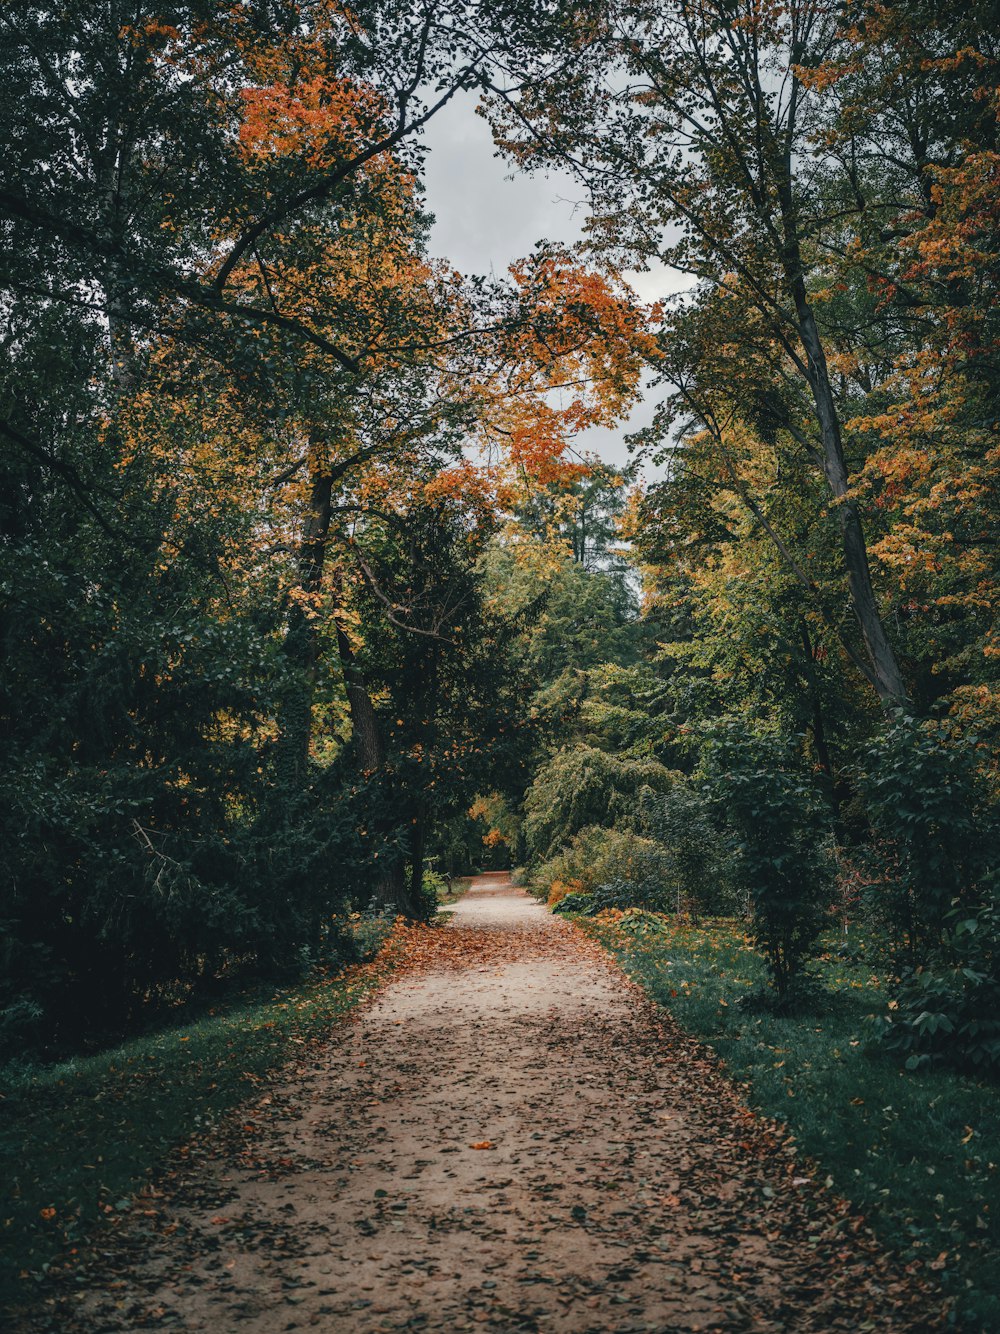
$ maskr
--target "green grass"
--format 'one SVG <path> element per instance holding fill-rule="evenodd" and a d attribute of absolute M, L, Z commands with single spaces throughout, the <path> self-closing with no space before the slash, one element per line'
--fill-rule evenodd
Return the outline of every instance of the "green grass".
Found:
<path fill-rule="evenodd" d="M 467 891 L 471 884 L 472 877 L 457 877 L 450 882 L 445 881 L 442 887 L 438 889 L 437 896 L 439 904 L 446 905 L 451 905 L 457 902 Z"/>
<path fill-rule="evenodd" d="M 766 969 L 733 922 L 712 920 L 697 927 L 641 912 L 617 920 L 578 921 L 610 950 L 629 973 L 690 1032 L 711 1043 L 756 1108 L 789 1124 L 805 1154 L 814 1158 L 837 1190 L 860 1207 L 880 1236 L 906 1259 L 931 1264 L 956 1302 L 955 1321 L 964 1329 L 1000 1330 L 1000 1095 L 997 1085 L 944 1071 L 908 1073 L 874 1042 L 867 1016 L 884 1010 L 887 998 L 878 974 L 859 948 L 850 964 L 829 953 L 810 968 L 818 985 L 817 999 L 795 1017 L 781 1017 L 740 1005 L 741 998 L 763 987 Z"/>
<path fill-rule="evenodd" d="M 280 1069 L 299 1047 L 322 1035 L 375 985 L 373 969 L 309 983 L 205 1017 L 185 1026 L 137 1038 L 113 1050 L 47 1067 L 10 1067 L 0 1072 L 0 1306 L 30 1295 L 31 1285 L 59 1251 L 81 1238 L 102 1214 L 129 1209 L 132 1197 L 173 1147 L 205 1132 L 220 1115 L 246 1098 L 267 1074 Z"/>

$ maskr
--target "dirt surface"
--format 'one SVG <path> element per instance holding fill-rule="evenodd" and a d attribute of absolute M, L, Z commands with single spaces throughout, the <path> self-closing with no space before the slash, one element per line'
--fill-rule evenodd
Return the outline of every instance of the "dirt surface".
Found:
<path fill-rule="evenodd" d="M 483 876 L 457 905 L 448 929 L 426 932 L 408 967 L 256 1106 L 244 1107 L 218 1146 L 189 1151 L 182 1169 L 96 1254 L 79 1290 L 55 1296 L 30 1328 L 91 1331 L 189 1330 L 257 1334 L 312 1328 L 344 1334 L 399 1330 L 732 1331 L 932 1330 L 940 1306 L 880 1251 L 857 1218 L 795 1162 L 785 1131 L 750 1114 L 708 1053 L 652 1006 L 599 949 L 499 876 Z"/>

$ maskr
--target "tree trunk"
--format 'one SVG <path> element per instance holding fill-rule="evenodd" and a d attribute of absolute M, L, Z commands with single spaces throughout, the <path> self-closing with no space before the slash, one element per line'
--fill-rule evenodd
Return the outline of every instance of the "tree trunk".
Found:
<path fill-rule="evenodd" d="M 287 782 L 301 780 L 306 770 L 312 729 L 312 711 L 317 661 L 316 621 L 308 613 L 321 591 L 331 515 L 333 477 L 330 471 L 311 459 L 311 482 L 309 507 L 298 552 L 298 586 L 303 598 L 292 605 L 284 646 L 285 655 L 293 665 L 295 675 L 290 696 L 285 701 L 281 716 L 280 767 Z"/>
<path fill-rule="evenodd" d="M 810 700 L 811 728 L 817 759 L 823 771 L 833 813 L 836 839 L 839 844 L 846 842 L 846 829 L 842 814 L 844 806 L 851 796 L 850 789 L 834 771 L 826 734 L 826 729 L 821 695 L 815 667 L 814 649 L 806 621 L 803 617 L 800 621 L 800 633 L 804 656 L 804 673 Z"/>
<path fill-rule="evenodd" d="M 807 376 L 813 399 L 822 449 L 825 475 L 834 500 L 852 607 L 859 625 L 870 672 L 869 679 L 887 710 L 906 704 L 907 690 L 879 612 L 871 578 L 866 542 L 857 503 L 849 496 L 849 476 L 844 455 L 841 428 L 822 341 L 806 288 L 795 206 L 789 173 L 785 170 L 779 191 L 783 237 L 782 264 L 794 304 L 799 335 L 805 352 Z"/>
<path fill-rule="evenodd" d="M 385 762 L 384 746 L 375 711 L 346 633 L 338 620 L 336 628 L 338 649 L 352 725 L 353 739 L 362 772 L 367 775 L 382 772 Z"/>
<path fill-rule="evenodd" d="M 425 840 L 425 827 L 422 813 L 418 813 L 412 826 L 410 854 L 410 874 L 409 895 L 412 906 L 422 915 L 423 867 Z"/>
<path fill-rule="evenodd" d="M 336 629 L 338 649 L 352 723 L 353 737 L 360 769 L 366 779 L 387 781 L 384 743 L 369 693 L 346 632 L 338 620 Z M 419 916 L 416 900 L 410 889 L 403 855 L 386 864 L 384 871 L 376 876 L 372 888 L 373 901 L 380 907 L 413 919 Z M 388 844 L 394 826 L 392 822 L 386 821 L 374 828 L 375 835 L 383 834 Z"/>

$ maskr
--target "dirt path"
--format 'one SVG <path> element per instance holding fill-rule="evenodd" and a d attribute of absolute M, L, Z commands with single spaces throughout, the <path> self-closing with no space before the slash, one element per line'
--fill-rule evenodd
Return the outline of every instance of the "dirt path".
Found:
<path fill-rule="evenodd" d="M 877 1249 L 854 1217 L 798 1170 L 775 1128 L 754 1119 L 702 1049 L 681 1034 L 583 937 L 497 876 L 478 879 L 426 956 L 342 1027 L 285 1089 L 242 1111 L 234 1156 L 200 1159 L 157 1205 L 156 1219 L 134 1218 L 104 1260 L 116 1283 L 59 1300 L 50 1318 L 61 1330 L 185 1330 L 260 1334 L 314 1328 L 343 1334 L 407 1330 L 670 1331 L 931 1330 L 934 1310 Z"/>

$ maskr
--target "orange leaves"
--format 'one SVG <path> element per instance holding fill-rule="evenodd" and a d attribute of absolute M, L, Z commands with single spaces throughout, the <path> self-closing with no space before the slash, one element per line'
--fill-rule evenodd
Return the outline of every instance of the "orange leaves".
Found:
<path fill-rule="evenodd" d="M 638 395 L 643 367 L 658 355 L 653 329 L 655 310 L 641 306 L 624 283 L 584 267 L 567 253 L 544 252 L 510 266 L 518 310 L 494 341 L 491 367 L 479 377 L 480 438 L 492 462 L 505 464 L 512 473 L 543 485 L 566 476 L 569 469 L 586 470 L 563 460 L 565 448 L 580 432 L 594 425 L 609 425 L 621 418 Z"/>
<path fill-rule="evenodd" d="M 494 1143 L 490 1140 L 486 1139 L 481 1141 L 475 1142 L 469 1145 L 469 1148 L 475 1150 L 490 1150 L 496 1147 Z"/>
<path fill-rule="evenodd" d="M 244 118 L 239 131 L 240 150 L 245 161 L 250 162 L 295 156 L 312 169 L 326 169 L 360 152 L 379 131 L 386 109 L 384 100 L 375 90 L 347 79 L 318 74 L 291 84 L 275 83 L 265 87 L 243 89 Z"/>
<path fill-rule="evenodd" d="M 656 312 L 641 306 L 625 283 L 581 266 L 565 253 L 536 255 L 512 265 L 510 270 L 528 310 L 529 320 L 520 332 L 519 345 L 522 356 L 549 376 L 549 387 L 572 387 L 578 391 L 576 428 L 601 420 L 606 414 L 620 412 L 636 393 L 643 364 L 658 357 L 657 343 L 650 327 Z M 585 385 L 590 393 L 578 393 Z"/>
<path fill-rule="evenodd" d="M 552 881 L 547 899 L 547 905 L 552 909 L 570 894 L 583 892 L 585 887 L 582 881 L 574 879 L 566 880 L 557 878 Z"/>

